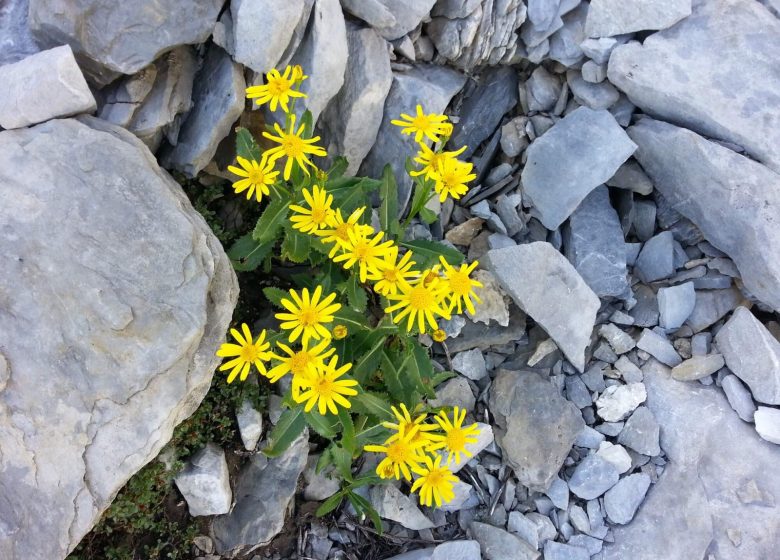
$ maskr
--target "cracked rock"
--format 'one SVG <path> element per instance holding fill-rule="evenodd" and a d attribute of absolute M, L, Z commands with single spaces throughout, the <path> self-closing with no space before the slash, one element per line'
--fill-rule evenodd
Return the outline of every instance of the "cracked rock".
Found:
<path fill-rule="evenodd" d="M 220 515 L 228 512 L 232 502 L 232 495 L 230 487 L 228 468 L 224 451 L 218 446 L 214 444 L 209 444 L 199 451 L 190 459 L 182 472 L 174 478 L 177 487 L 186 500 L 190 513 L 193 517 L 197 516 Z"/>

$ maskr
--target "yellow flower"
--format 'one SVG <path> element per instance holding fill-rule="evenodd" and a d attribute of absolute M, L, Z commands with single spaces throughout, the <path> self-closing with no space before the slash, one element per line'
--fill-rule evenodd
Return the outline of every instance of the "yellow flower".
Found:
<path fill-rule="evenodd" d="M 344 338 L 348 335 L 348 328 L 344 325 L 336 325 L 333 330 L 333 339 L 340 340 Z"/>
<path fill-rule="evenodd" d="M 484 286 L 478 281 L 470 278 L 470 273 L 479 265 L 478 261 L 475 261 L 469 265 L 462 264 L 458 270 L 448 264 L 444 258 L 440 256 L 440 261 L 444 269 L 444 273 L 446 281 L 450 294 L 450 312 L 457 304 L 457 312 L 462 313 L 462 304 L 464 303 L 469 313 L 474 314 L 475 310 L 472 299 L 478 303 L 482 303 L 480 298 L 476 294 L 472 288 Z"/>
<path fill-rule="evenodd" d="M 309 379 L 308 386 L 304 386 L 304 390 L 298 395 L 293 395 L 296 402 L 301 403 L 306 402 L 305 411 L 310 412 L 316 403 L 320 414 L 325 414 L 326 410 L 334 414 L 338 413 L 338 405 L 349 410 L 351 404 L 344 396 L 353 396 L 359 393 L 353 388 L 358 385 L 358 381 L 351 379 L 338 379 L 352 367 L 351 363 L 343 365 L 339 369 L 337 365 L 338 357 L 333 355 L 329 363 L 322 363 L 317 365 L 315 375 Z"/>
<path fill-rule="evenodd" d="M 392 120 L 391 123 L 402 128 L 402 133 L 408 135 L 414 133 L 416 142 L 420 143 L 424 136 L 435 142 L 439 141 L 441 136 L 448 136 L 452 131 L 452 126 L 448 123 L 446 115 L 432 113 L 427 115 L 423 111 L 422 106 L 418 104 L 416 107 L 416 116 L 401 113 L 401 120 Z"/>
<path fill-rule="evenodd" d="M 334 217 L 334 212 L 331 207 L 333 200 L 333 195 L 329 194 L 319 186 L 314 185 L 311 194 L 308 189 L 304 188 L 302 192 L 309 209 L 298 205 L 290 205 L 290 209 L 298 214 L 290 218 L 294 228 L 305 233 L 318 234 L 319 231 L 331 225 Z"/>
<path fill-rule="evenodd" d="M 341 263 L 345 269 L 349 269 L 357 263 L 359 267 L 359 277 L 361 282 L 365 282 L 369 272 L 375 273 L 383 258 L 394 246 L 393 241 L 381 241 L 385 233 L 379 232 L 373 237 L 357 231 L 354 229 L 348 232 L 349 241 L 343 247 L 343 253 L 333 258 L 333 262 Z"/>
<path fill-rule="evenodd" d="M 314 375 L 316 365 L 323 362 L 324 360 L 335 352 L 335 348 L 327 348 L 331 340 L 325 339 L 314 346 L 310 349 L 308 341 L 304 342 L 301 349 L 295 351 L 283 343 L 277 341 L 277 345 L 286 355 L 286 356 L 272 352 L 271 357 L 280 363 L 269 371 L 267 375 L 272 383 L 276 382 L 288 373 L 292 373 L 293 377 L 301 381 L 309 378 Z"/>
<path fill-rule="evenodd" d="M 431 439 L 436 442 L 429 447 L 429 450 L 443 449 L 448 455 L 448 464 L 453 461 L 460 463 L 462 453 L 470 458 L 474 455 L 465 447 L 468 444 L 476 443 L 479 429 L 476 423 L 466 427 L 462 426 L 467 411 L 456 406 L 453 411 L 453 418 L 452 422 L 444 411 L 440 412 L 435 418 L 444 432 L 444 435 L 431 434 Z"/>
<path fill-rule="evenodd" d="M 387 454 L 378 465 L 375 472 L 383 479 L 393 476 L 400 480 L 402 475 L 407 481 L 411 481 L 410 467 L 417 467 L 423 459 L 422 452 L 427 442 L 416 437 L 417 428 L 413 427 L 407 432 L 401 433 L 399 437 L 393 440 L 389 440 L 383 445 L 365 445 L 363 450 Z"/>
<path fill-rule="evenodd" d="M 288 101 L 292 98 L 305 98 L 305 94 L 294 89 L 294 86 L 307 78 L 303 73 L 302 69 L 298 65 L 294 68 L 287 66 L 282 73 L 275 69 L 270 70 L 266 76 L 266 85 L 251 86 L 246 88 L 247 98 L 252 99 L 256 99 L 255 103 L 259 106 L 269 102 L 271 111 L 275 111 L 280 104 L 285 113 L 289 112 Z"/>
<path fill-rule="evenodd" d="M 333 314 L 341 308 L 341 303 L 333 303 L 336 297 L 334 292 L 321 300 L 322 286 L 317 286 L 311 297 L 307 288 L 303 289 L 300 297 L 294 289 L 289 290 L 292 301 L 284 297 L 280 302 L 290 313 L 278 313 L 274 316 L 282 321 L 281 325 L 283 329 L 292 331 L 289 336 L 290 342 L 295 342 L 302 334 L 302 343 L 306 343 L 311 338 L 318 340 L 324 338 L 329 340 L 332 336 L 323 324 L 330 323 L 334 320 Z"/>
<path fill-rule="evenodd" d="M 237 195 L 246 190 L 247 190 L 246 197 L 248 201 L 252 196 L 255 193 L 257 202 L 261 201 L 263 195 L 270 195 L 269 186 L 274 184 L 278 176 L 278 171 L 274 171 L 274 166 L 273 162 L 268 162 L 266 157 L 262 158 L 260 163 L 237 156 L 237 161 L 241 168 L 235 166 L 229 165 L 228 170 L 234 174 L 244 178 L 233 183 L 233 187 Z"/>
<path fill-rule="evenodd" d="M 430 506 L 435 502 L 436 507 L 441 507 L 442 502 L 450 502 L 454 497 L 454 485 L 459 479 L 451 472 L 449 468 L 441 466 L 441 456 L 436 457 L 435 461 L 428 456 L 424 456 L 424 460 L 425 466 L 414 468 L 414 473 L 420 476 L 415 481 L 411 488 L 412 492 L 419 490 L 419 501 L 421 505 Z"/>
<path fill-rule="evenodd" d="M 394 406 L 390 407 L 398 423 L 384 422 L 381 424 L 386 428 L 397 431 L 386 442 L 391 442 L 399 438 L 408 433 L 411 429 L 416 428 L 415 435 L 410 441 L 414 444 L 421 440 L 427 445 L 432 441 L 429 432 L 438 429 L 437 424 L 424 424 L 427 414 L 422 413 L 413 420 L 406 406 L 402 403 L 400 406 L 401 412 Z"/>
<path fill-rule="evenodd" d="M 414 177 L 424 175 L 426 179 L 432 179 L 435 175 L 439 161 L 446 159 L 454 159 L 466 150 L 466 145 L 458 150 L 449 152 L 445 151 L 440 152 L 436 152 L 424 144 L 419 144 L 420 149 L 414 161 L 424 166 L 419 170 L 408 173 Z"/>
<path fill-rule="evenodd" d="M 235 328 L 230 329 L 231 335 L 239 344 L 223 343 L 215 354 L 220 357 L 233 357 L 219 368 L 220 371 L 231 370 L 226 381 L 231 384 L 239 373 L 241 382 L 246 379 L 253 363 L 261 374 L 266 375 L 266 370 L 264 362 L 271 358 L 268 351 L 271 344 L 265 341 L 266 331 L 262 330 L 255 342 L 247 324 L 243 323 L 241 327 L 244 336 Z"/>
<path fill-rule="evenodd" d="M 393 245 L 388 252 L 384 254 L 382 259 L 376 263 L 375 269 L 369 271 L 368 279 L 376 282 L 374 288 L 379 294 L 386 295 L 398 293 L 399 286 L 403 286 L 408 288 L 410 280 L 416 279 L 420 273 L 412 268 L 416 263 L 410 260 L 413 255 L 411 251 L 407 251 L 399 261 L 398 258 L 398 247 Z"/>
<path fill-rule="evenodd" d="M 441 329 L 436 329 L 432 334 L 432 339 L 436 342 L 440 343 L 445 341 L 447 337 L 447 336 L 446 332 Z"/>
<path fill-rule="evenodd" d="M 453 158 L 446 158 L 438 161 L 436 171 L 433 177 L 435 181 L 434 189 L 439 195 L 440 202 L 444 202 L 449 195 L 456 200 L 468 192 L 468 187 L 466 183 L 476 178 L 476 174 L 471 173 L 473 166 L 472 164 L 463 162 Z"/>
<path fill-rule="evenodd" d="M 420 333 L 425 332 L 426 323 L 435 331 L 438 327 L 434 316 L 439 316 L 450 319 L 450 312 L 442 306 L 443 300 L 447 293 L 447 285 L 437 278 L 425 282 L 429 272 L 424 272 L 416 282 L 408 287 L 400 287 L 400 294 L 391 294 L 386 297 L 390 300 L 398 302 L 384 309 L 389 313 L 401 309 L 400 313 L 393 318 L 394 323 L 400 322 L 404 317 L 408 317 L 406 330 L 411 331 L 416 320 Z"/>
<path fill-rule="evenodd" d="M 290 129 L 285 131 L 278 124 L 274 124 L 274 129 L 278 135 L 273 135 L 267 132 L 263 132 L 264 137 L 280 145 L 270 149 L 265 153 L 271 162 L 275 162 L 279 158 L 285 157 L 286 161 L 283 176 L 286 181 L 290 178 L 293 162 L 297 163 L 300 168 L 309 176 L 307 165 L 316 168 L 306 154 L 317 156 L 326 156 L 326 151 L 321 147 L 313 144 L 321 139 L 317 136 L 307 140 L 302 137 L 305 125 L 301 125 L 296 131 L 295 125 L 296 117 L 293 113 L 290 117 Z"/>
<path fill-rule="evenodd" d="M 350 242 L 349 235 L 351 230 L 361 235 L 370 236 L 374 231 L 370 225 L 359 224 L 358 221 L 366 210 L 365 205 L 353 211 L 346 221 L 342 217 L 341 211 L 338 207 L 332 217 L 331 229 L 322 229 L 317 231 L 316 234 L 321 237 L 324 243 L 333 243 L 335 244 L 329 254 L 329 258 L 332 258 Z"/>

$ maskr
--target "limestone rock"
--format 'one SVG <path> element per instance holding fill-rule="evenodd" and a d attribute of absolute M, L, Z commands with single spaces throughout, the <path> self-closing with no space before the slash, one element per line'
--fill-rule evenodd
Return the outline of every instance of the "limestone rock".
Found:
<path fill-rule="evenodd" d="M 261 436 L 263 431 L 263 418 L 262 413 L 253 407 L 250 400 L 244 399 L 237 413 L 237 421 L 243 445 L 247 451 L 254 451 Z"/>
<path fill-rule="evenodd" d="M 18 61 L 28 56 L 36 53 L 40 50 L 32 36 L 28 24 L 28 14 L 29 0 L 6 0 L 0 8 L 0 55 L 0 66 Z"/>
<path fill-rule="evenodd" d="M 590 341 L 590 336 L 594 326 L 596 313 L 600 305 L 599 299 L 586 284 L 571 264 L 547 242 L 536 242 L 530 244 L 488 251 L 485 261 L 487 266 L 493 272 L 503 289 L 514 299 L 515 303 L 544 328 L 573 365 L 582 372 L 584 367 L 584 352 Z"/>
<path fill-rule="evenodd" d="M 402 37 L 417 27 L 421 22 L 427 18 L 436 0 L 378 0 L 393 17 L 395 21 L 392 25 L 374 27 L 386 40 L 394 40 Z M 352 0 L 348 3 L 354 4 L 356 0 Z M 357 0 L 362 3 L 367 0 Z M 369 1 L 370 4 L 374 3 Z"/>
<path fill-rule="evenodd" d="M 373 507 L 382 518 L 397 522 L 408 529 L 415 530 L 429 529 L 435 527 L 434 523 L 421 512 L 416 503 L 416 496 L 408 496 L 391 484 L 381 484 L 372 487 L 370 491 L 370 500 Z"/>
<path fill-rule="evenodd" d="M 585 500 L 591 500 L 597 498 L 603 494 L 617 483 L 619 479 L 619 475 L 617 469 L 614 465 L 597 454 L 586 456 L 576 467 L 569 481 L 569 487 L 572 493 Z"/>
<path fill-rule="evenodd" d="M 482 284 L 482 288 L 475 288 L 475 292 L 482 301 L 480 305 L 475 306 L 475 313 L 471 314 L 467 309 L 466 314 L 473 322 L 481 322 L 488 326 L 491 320 L 505 327 L 509 325 L 509 310 L 506 296 L 501 289 L 494 275 L 490 272 L 486 270 L 476 270 L 471 276 Z"/>
<path fill-rule="evenodd" d="M 31 55 L 17 62 L 0 67 L 0 81 L 3 85 L 3 93 L 0 97 L 0 127 L 7 129 L 19 128 L 42 122 L 54 118 L 66 117 L 83 113 L 93 113 L 96 108 L 96 102 L 76 62 L 71 48 L 65 45 Z"/>
<path fill-rule="evenodd" d="M 469 527 L 469 532 L 474 539 L 479 542 L 485 560 L 539 560 L 540 553 L 519 537 L 499 528 L 484 523 L 472 522 Z"/>
<path fill-rule="evenodd" d="M 608 422 L 616 422 L 622 420 L 632 412 L 642 403 L 646 400 L 646 391 L 643 383 L 630 383 L 626 385 L 613 385 L 608 387 L 596 401 L 598 415 L 604 420 Z"/>
<path fill-rule="evenodd" d="M 209 388 L 217 359 L 214 353 L 224 338 L 238 294 L 236 279 L 228 259 L 205 221 L 194 211 L 178 184 L 155 163 L 147 148 L 131 133 L 96 118 L 54 120 L 29 129 L 0 132 L 0 168 L 3 174 L 3 202 L 0 206 L 0 240 L 4 265 L 0 271 L 0 285 L 4 286 L 6 312 L 0 315 L 3 354 L 8 366 L 8 381 L 0 394 L 0 484 L 4 489 L 0 507 L 0 557 L 11 560 L 63 558 L 91 528 L 129 477 L 155 457 L 171 436 L 174 427 L 193 412 Z"/>
<path fill-rule="evenodd" d="M 224 451 L 218 446 L 214 444 L 209 444 L 193 455 L 183 470 L 174 479 L 177 487 L 186 500 L 191 517 L 225 514 L 229 511 L 232 501 L 228 469 Z"/>
<path fill-rule="evenodd" d="M 755 413 L 754 418 L 756 430 L 761 438 L 772 443 L 780 445 L 780 410 L 770 407 L 759 406 Z"/>
<path fill-rule="evenodd" d="M 659 439 L 659 426 L 652 412 L 646 406 L 639 406 L 627 420 L 623 429 L 618 437 L 618 442 L 633 450 L 638 453 L 649 456 L 655 456 L 660 454 Z"/>
<path fill-rule="evenodd" d="M 644 473 L 637 473 L 628 476 L 619 481 L 614 487 L 607 491 L 604 500 L 604 505 L 607 515 L 611 522 L 619 524 L 627 524 L 632 520 L 637 510 L 644 499 L 651 482 L 650 477 Z"/>
<path fill-rule="evenodd" d="M 593 0 L 590 4 L 585 27 L 586 34 L 590 37 L 607 37 L 631 33 L 638 31 L 666 29 L 691 14 L 691 0 L 655 0 L 651 2 L 640 0 Z"/>

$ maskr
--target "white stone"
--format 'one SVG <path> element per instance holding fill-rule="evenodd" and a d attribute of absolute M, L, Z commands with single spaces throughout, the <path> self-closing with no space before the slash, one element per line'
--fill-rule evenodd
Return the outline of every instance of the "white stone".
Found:
<path fill-rule="evenodd" d="M 254 451 L 263 431 L 263 418 L 262 413 L 255 409 L 249 400 L 244 400 L 241 405 L 237 413 L 237 421 L 242 441 L 246 450 L 250 451 Z"/>
<path fill-rule="evenodd" d="M 756 430 L 761 437 L 767 441 L 780 445 L 780 409 L 773 408 L 769 407 L 759 406 L 754 415 L 754 418 Z"/>
<path fill-rule="evenodd" d="M 596 454 L 614 465 L 620 475 L 630 470 L 632 463 L 631 458 L 625 448 L 621 445 L 616 445 L 604 440 L 600 445 Z"/>
<path fill-rule="evenodd" d="M 214 444 L 210 444 L 196 453 L 188 462 L 184 470 L 175 477 L 174 481 L 187 502 L 190 513 L 193 517 L 224 514 L 229 511 L 232 501 L 232 494 L 230 486 L 228 468 L 224 451 Z"/>
<path fill-rule="evenodd" d="M 646 390 L 643 383 L 630 383 L 626 385 L 615 385 L 608 387 L 596 401 L 597 411 L 598 415 L 604 420 L 608 422 L 616 422 L 622 420 L 632 412 L 642 403 L 646 400 L 647 396 Z"/>

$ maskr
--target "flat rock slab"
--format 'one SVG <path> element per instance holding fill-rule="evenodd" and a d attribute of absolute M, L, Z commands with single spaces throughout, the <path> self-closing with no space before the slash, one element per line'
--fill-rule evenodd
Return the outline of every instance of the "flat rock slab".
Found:
<path fill-rule="evenodd" d="M 691 14 L 691 0 L 593 0 L 590 4 L 585 27 L 586 34 L 590 37 L 608 37 L 646 30 L 659 30 L 668 28 Z"/>
<path fill-rule="evenodd" d="M 504 291 L 510 295 L 518 306 L 536 321 L 551 337 L 573 365 L 582 373 L 585 361 L 584 353 L 589 343 L 600 301 L 568 260 L 547 242 L 535 242 L 529 244 L 488 251 L 485 258 L 486 265 L 493 272 Z"/>
<path fill-rule="evenodd" d="M 519 537 L 500 528 L 480 522 L 472 522 L 469 528 L 469 533 L 479 543 L 482 553 L 482 557 L 486 560 L 537 560 L 541 557 L 540 553 Z"/>
<path fill-rule="evenodd" d="M 562 224 L 591 191 L 611 178 L 620 167 L 633 153 L 636 147 L 611 114 L 605 110 L 596 111 L 582 106 L 566 116 L 530 145 L 527 151 L 528 158 L 521 177 L 524 192 L 530 197 L 540 216 L 540 220 L 546 228 L 553 230 Z"/>
<path fill-rule="evenodd" d="M 586 425 L 577 406 L 562 398 L 552 383 L 533 372 L 499 370 L 490 391 L 490 409 L 495 415 L 499 427 L 496 431 L 496 439 L 505 454 L 505 458 L 522 484 L 543 492 L 551 485 L 576 439 Z"/>
<path fill-rule="evenodd" d="M 0 345 L 8 371 L 0 383 L 0 520 L 0 558 L 11 560 L 64 558 L 95 523 L 121 487 L 167 443 L 175 426 L 193 413 L 208 390 L 217 361 L 215 352 L 224 338 L 239 291 L 230 262 L 202 217 L 194 211 L 179 185 L 157 165 L 147 148 L 131 133 L 92 117 L 50 121 L 32 128 L 0 132 L 0 182 L 3 186 L 0 208 L 0 253 L 4 264 L 0 270 L 4 313 L 0 313 Z"/>
<path fill-rule="evenodd" d="M 50 119 L 94 112 L 96 108 L 96 102 L 77 63 L 70 47 L 66 45 L 37 53 L 17 62 L 0 67 L 0 84 L 3 84 L 3 92 L 0 96 L 0 127 L 7 129 L 19 128 L 43 122 Z"/>
<path fill-rule="evenodd" d="M 684 560 L 707 557 L 707 551 L 717 550 L 718 558 L 724 560 L 745 560 L 749 558 L 775 558 L 777 545 L 777 529 L 780 525 L 780 483 L 776 467 L 780 459 L 780 448 L 761 439 L 752 426 L 739 419 L 718 387 L 679 383 L 672 379 L 668 368 L 652 359 L 643 369 L 648 393 L 647 406 L 653 413 L 661 426 L 661 445 L 669 459 L 664 471 L 629 525 L 613 528 L 615 543 L 604 545 L 603 560 L 658 560 Z"/>
<path fill-rule="evenodd" d="M 746 288 L 755 296 L 775 310 L 780 310 L 780 233 L 777 220 L 780 215 L 780 176 L 766 167 L 685 129 L 650 119 L 643 119 L 627 131 L 638 146 L 636 157 L 662 194 L 675 210 L 693 222 L 702 232 L 708 241 L 731 257 L 741 274 Z"/>
<path fill-rule="evenodd" d="M 757 2 L 750 0 L 712 0 L 697 3 L 693 13 L 672 28 L 651 35 L 641 44 L 633 42 L 615 48 L 609 61 L 608 79 L 626 93 L 632 102 L 649 114 L 708 136 L 732 142 L 743 147 L 753 156 L 780 173 L 780 114 L 775 110 L 780 102 L 780 74 L 777 69 L 776 53 L 780 51 L 780 21 Z M 683 154 L 678 155 L 688 162 L 696 161 Z"/>

